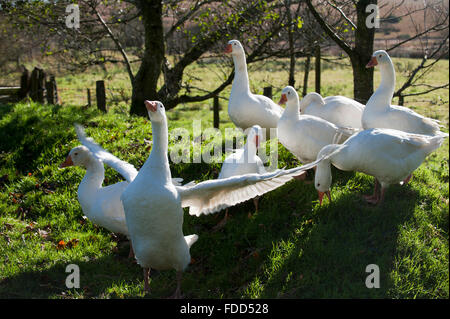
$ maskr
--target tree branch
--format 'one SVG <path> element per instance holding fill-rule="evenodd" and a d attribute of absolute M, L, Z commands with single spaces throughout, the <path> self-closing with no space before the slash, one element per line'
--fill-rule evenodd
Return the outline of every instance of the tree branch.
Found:
<path fill-rule="evenodd" d="M 328 1 L 327 2 L 331 7 L 335 8 L 348 23 L 356 30 L 357 28 L 355 24 L 348 18 L 341 8 L 333 4 Z"/>
<path fill-rule="evenodd" d="M 313 5 L 312 6 L 311 0 L 306 0 L 306 3 L 310 11 L 311 12 L 318 23 L 322 28 L 335 43 L 350 56 L 354 54 L 352 47 L 347 43 L 336 33 L 332 30 L 332 29 L 325 21 L 316 10 Z"/>
<path fill-rule="evenodd" d="M 449 83 L 439 86 L 433 87 L 430 89 L 425 91 L 412 93 L 404 94 L 402 95 L 401 96 L 405 97 L 414 96 L 423 95 L 434 91 L 439 89 L 443 89 L 449 87 Z M 400 96 L 400 95 L 394 95 L 395 96 Z"/>
<path fill-rule="evenodd" d="M 121 44 L 118 40 L 114 35 L 111 30 L 107 25 L 106 23 L 98 11 L 97 8 L 94 7 L 92 8 L 96 15 L 99 21 L 105 29 L 115 44 L 122 55 L 123 56 L 125 65 L 127 69 L 128 74 L 132 84 L 134 81 L 134 75 L 132 71 L 131 65 L 127 55 Z"/>
<path fill-rule="evenodd" d="M 448 29 L 448 24 L 446 24 L 447 19 L 446 19 L 440 23 L 437 24 L 407 39 L 398 43 L 390 48 L 385 50 L 388 52 L 404 44 L 421 36 L 432 31 L 441 31 L 447 29 Z M 442 28 L 438 28 L 443 25 L 445 26 Z"/>

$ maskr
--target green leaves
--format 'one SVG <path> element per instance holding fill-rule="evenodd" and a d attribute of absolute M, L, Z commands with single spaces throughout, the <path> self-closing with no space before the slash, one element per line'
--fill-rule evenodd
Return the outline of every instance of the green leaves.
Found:
<path fill-rule="evenodd" d="M 301 17 L 298 17 L 296 23 L 296 25 L 297 29 L 301 29 L 303 26 L 303 21 Z"/>

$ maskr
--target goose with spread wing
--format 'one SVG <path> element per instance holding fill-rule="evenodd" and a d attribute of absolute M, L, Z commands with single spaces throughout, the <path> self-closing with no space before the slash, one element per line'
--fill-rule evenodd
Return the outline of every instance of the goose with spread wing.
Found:
<path fill-rule="evenodd" d="M 185 236 L 183 232 L 183 207 L 189 207 L 189 214 L 198 216 L 217 212 L 223 209 L 263 194 L 281 186 L 297 175 L 302 173 L 301 167 L 262 174 L 248 174 L 213 180 L 204 181 L 194 185 L 176 186 L 171 183 L 171 174 L 168 158 L 168 131 L 167 120 L 163 104 L 157 101 L 145 101 L 152 127 L 153 139 L 153 145 L 150 155 L 136 177 L 124 191 L 121 196 L 126 218 L 127 225 L 138 264 L 143 268 L 144 276 L 144 289 L 149 292 L 149 276 L 150 268 L 162 270 L 167 269 L 175 269 L 177 274 L 177 285 L 173 297 L 181 298 L 181 287 L 182 273 L 190 262 L 190 247 L 199 239 L 196 234 Z"/>
<path fill-rule="evenodd" d="M 83 212 L 88 219 L 95 224 L 105 228 L 114 233 L 119 233 L 129 237 L 128 229 L 127 229 L 124 212 L 120 197 L 125 188 L 131 183 L 138 173 L 136 169 L 133 165 L 118 158 L 109 152 L 105 150 L 92 139 L 87 137 L 82 126 L 76 123 L 75 128 L 78 138 L 83 145 L 75 146 L 69 153 L 64 162 L 60 164 L 60 168 L 72 166 L 80 166 L 86 168 L 86 173 L 79 185 L 77 193 L 78 199 Z M 114 169 L 125 178 L 125 181 L 102 187 L 105 171 L 104 164 L 106 164 Z M 178 185 L 183 179 L 174 179 L 173 182 Z M 133 257 L 133 251 L 131 243 L 129 257 Z"/>
<path fill-rule="evenodd" d="M 228 177 L 254 173 L 259 174 L 265 174 L 266 172 L 263 162 L 257 154 L 257 150 L 263 138 L 263 133 L 261 127 L 258 125 L 254 125 L 250 129 L 247 135 L 247 141 L 243 148 L 235 150 L 233 153 L 227 156 L 222 165 L 218 178 L 223 179 Z M 223 227 L 226 223 L 228 219 L 228 209 L 227 207 L 224 218 L 213 228 L 217 230 Z M 258 209 L 259 195 L 253 199 L 256 212 Z"/>
<path fill-rule="evenodd" d="M 418 168 L 428 155 L 442 145 L 445 135 L 439 135 L 433 136 L 414 134 L 392 129 L 370 129 L 359 132 L 340 145 L 335 144 L 327 145 L 319 152 L 317 161 L 307 165 L 317 166 L 315 177 L 315 187 L 319 194 L 320 204 L 324 193 L 330 198 L 330 189 L 332 181 L 331 170 L 331 164 L 342 171 L 358 171 L 375 177 L 375 186 L 373 195 L 365 196 L 367 202 L 373 204 L 379 204 L 383 202 L 386 188 L 390 185 L 398 183 L 402 184 L 406 183 L 414 170 Z"/>

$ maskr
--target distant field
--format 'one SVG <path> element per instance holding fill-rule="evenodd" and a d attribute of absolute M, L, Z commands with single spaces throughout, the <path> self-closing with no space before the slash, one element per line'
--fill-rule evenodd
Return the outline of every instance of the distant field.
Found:
<path fill-rule="evenodd" d="M 319 206 L 314 185 L 293 181 L 261 198 L 259 211 L 255 213 L 252 201 L 230 208 L 231 219 L 222 231 L 212 233 L 212 227 L 222 218 L 223 213 L 198 218 L 185 214 L 184 234 L 199 234 L 199 241 L 190 249 L 193 260 L 183 278 L 182 288 L 186 298 L 449 298 L 449 144 L 447 139 L 442 147 L 428 157 L 415 173 L 410 183 L 405 186 L 392 185 L 387 192 L 385 203 L 379 207 L 367 206 L 361 195 L 372 192 L 373 178 L 360 173 L 341 172 L 333 168 L 332 204 L 326 200 Z M 151 150 L 144 139 L 151 140 L 151 126 L 148 119 L 128 115 L 130 86 L 126 73 L 120 68 L 111 66 L 107 70 L 93 69 L 85 73 L 56 77 L 63 106 L 47 106 L 28 102 L 0 105 L 0 298 L 165 298 L 175 290 L 175 271 L 151 272 L 151 294 L 144 295 L 141 267 L 127 260 L 128 242 L 85 220 L 76 197 L 77 186 L 85 173 L 81 168 L 57 169 L 70 150 L 78 144 L 73 127 L 74 121 L 83 124 L 88 134 L 114 154 L 140 168 Z M 287 61 L 281 60 L 251 65 L 249 71 L 252 91 L 262 93 L 264 86 L 273 85 L 274 100 L 278 101 L 281 90 L 287 83 Z M 323 62 L 322 91 L 324 96 L 341 94 L 352 97 L 352 74 L 345 58 L 337 63 Z M 449 90 L 445 89 L 423 96 L 406 99 L 406 105 L 420 113 L 440 120 L 448 133 Z M 201 120 L 204 127 L 212 126 L 212 100 L 199 103 L 181 105 L 168 112 L 169 130 L 179 127 L 191 130 L 193 118 Z M 221 164 L 171 164 L 172 176 L 183 177 L 185 182 L 216 178 Z M 192 86 L 208 90 L 216 86 L 223 70 L 213 63 L 191 65 Z M 123 90 L 107 91 L 109 111 L 105 116 L 94 108 L 82 108 L 86 103 L 85 88 L 95 88 L 95 80 L 105 79 L 107 87 Z M 65 267 L 72 262 L 80 266 L 81 289 L 68 289 L 65 285 Z M 448 81 L 449 63 L 443 60 L 426 79 L 427 84 L 441 84 Z M 380 267 L 381 286 L 378 290 L 365 287 L 366 267 L 371 263 Z M 419 60 L 394 58 L 399 86 L 403 81 L 405 72 L 412 69 Z M 221 130 L 232 126 L 227 113 L 228 87 L 221 95 Z M 294 167 L 300 163 L 279 144 L 279 167 Z M 105 185 L 114 183 L 122 179 L 112 170 L 107 167 Z M 296 83 L 303 83 L 303 60 L 298 59 Z M 314 91 L 314 71 L 311 71 L 308 91 Z M 77 243 L 70 247 L 58 245 L 61 241 Z M 375 71 L 375 83 L 379 84 L 379 72 Z"/>

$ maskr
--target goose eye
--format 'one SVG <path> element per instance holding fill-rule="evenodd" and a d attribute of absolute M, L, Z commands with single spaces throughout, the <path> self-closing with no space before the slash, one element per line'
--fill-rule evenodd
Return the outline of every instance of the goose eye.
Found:
<path fill-rule="evenodd" d="M 320 183 L 318 183 L 317 186 L 320 186 Z"/>
<path fill-rule="evenodd" d="M 382 58 L 382 55 L 379 55 L 379 58 Z"/>
<path fill-rule="evenodd" d="M 77 153 L 76 151 L 74 154 L 75 156 L 79 154 Z"/>

